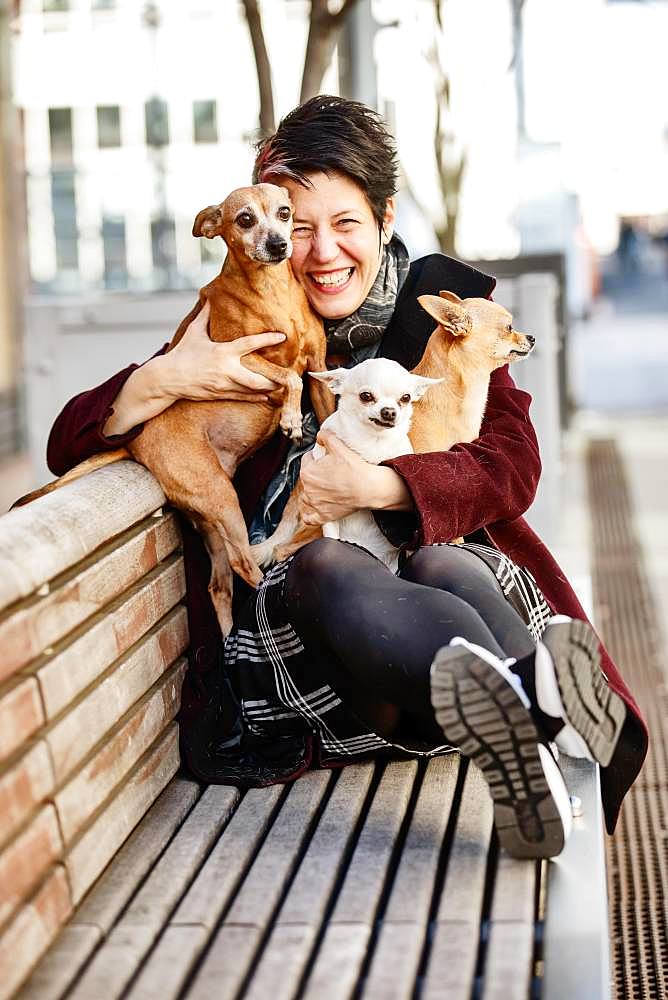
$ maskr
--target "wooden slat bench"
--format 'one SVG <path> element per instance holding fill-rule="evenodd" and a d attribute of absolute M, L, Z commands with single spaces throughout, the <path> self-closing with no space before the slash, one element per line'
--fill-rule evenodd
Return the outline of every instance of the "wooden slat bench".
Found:
<path fill-rule="evenodd" d="M 126 462 L 105 468 L 0 519 L 0 1000 L 148 998 L 363 998 L 459 997 L 605 1000 L 609 995 L 603 851 L 596 768 L 564 760 L 569 787 L 583 799 L 583 813 L 562 857 L 550 865 L 512 860 L 498 851 L 487 788 L 478 771 L 455 753 L 429 761 L 372 762 L 330 771 L 311 771 L 291 785 L 242 792 L 227 786 L 202 787 L 179 771 L 176 715 L 188 641 L 178 527 L 155 480 L 139 466 Z"/>

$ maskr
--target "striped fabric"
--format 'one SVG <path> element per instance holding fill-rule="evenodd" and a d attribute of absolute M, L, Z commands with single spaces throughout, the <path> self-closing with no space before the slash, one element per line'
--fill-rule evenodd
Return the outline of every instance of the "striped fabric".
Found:
<path fill-rule="evenodd" d="M 272 741 L 313 733 L 319 744 L 318 760 L 326 767 L 382 753 L 391 755 L 432 756 L 451 751 L 452 746 L 423 743 L 401 744 L 387 740 L 372 731 L 345 703 L 327 681 L 339 668 L 327 664 L 327 652 L 321 648 L 306 648 L 288 620 L 285 612 L 284 581 L 291 559 L 272 567 L 259 588 L 241 611 L 237 625 L 225 643 L 225 664 L 240 705 L 247 731 L 262 740 Z M 530 573 L 514 565 L 508 557 L 494 548 L 466 542 L 465 547 L 482 559 L 494 573 L 506 597 L 520 615 L 534 639 L 538 640 L 551 614 L 550 609 Z"/>

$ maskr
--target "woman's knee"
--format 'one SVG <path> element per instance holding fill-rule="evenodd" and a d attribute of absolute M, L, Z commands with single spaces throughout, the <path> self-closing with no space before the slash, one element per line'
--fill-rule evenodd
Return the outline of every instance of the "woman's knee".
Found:
<path fill-rule="evenodd" d="M 458 594 L 462 592 L 469 593 L 472 587 L 479 588 L 488 587 L 498 591 L 498 583 L 491 569 L 474 554 L 459 546 L 453 545 L 434 545 L 422 547 L 413 554 L 405 564 L 401 572 L 401 577 L 412 582 Z"/>
<path fill-rule="evenodd" d="M 289 567 L 287 581 L 290 588 L 298 588 L 302 582 L 312 587 L 315 582 L 328 590 L 336 590 L 338 581 L 347 581 L 349 586 L 351 582 L 351 571 L 361 572 L 368 568 L 368 562 L 380 565 L 371 555 L 356 546 L 330 538 L 323 537 L 310 542 L 297 552 Z"/>

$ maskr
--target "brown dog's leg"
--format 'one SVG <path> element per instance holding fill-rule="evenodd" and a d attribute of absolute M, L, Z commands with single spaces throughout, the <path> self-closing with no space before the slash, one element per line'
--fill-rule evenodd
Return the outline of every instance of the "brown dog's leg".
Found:
<path fill-rule="evenodd" d="M 318 525 L 306 525 L 300 522 L 300 526 L 290 541 L 284 544 L 277 546 L 274 551 L 275 560 L 279 562 L 287 558 L 292 555 L 308 543 L 318 538 L 322 538 L 322 526 Z"/>
<path fill-rule="evenodd" d="M 286 389 L 286 395 L 281 409 L 280 424 L 281 429 L 289 438 L 300 443 L 302 435 L 302 424 L 301 405 L 302 383 L 301 377 L 292 369 L 279 366 L 254 353 L 243 357 L 243 363 L 249 370 L 267 377 Z"/>
<path fill-rule="evenodd" d="M 232 629 L 232 595 L 233 583 L 232 572 L 224 543 L 217 526 L 202 519 L 197 519 L 197 529 L 202 534 L 211 562 L 211 575 L 208 588 L 223 636 L 225 639 Z"/>

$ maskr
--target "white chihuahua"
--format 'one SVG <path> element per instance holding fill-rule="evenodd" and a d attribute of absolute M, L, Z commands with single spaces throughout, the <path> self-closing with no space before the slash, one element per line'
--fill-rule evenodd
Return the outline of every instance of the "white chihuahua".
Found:
<path fill-rule="evenodd" d="M 413 375 L 395 361 L 379 358 L 364 361 L 350 369 L 341 368 L 322 373 L 310 372 L 310 376 L 325 383 L 339 399 L 338 409 L 323 422 L 322 428 L 330 431 L 368 462 L 373 464 L 414 451 L 408 436 L 412 414 L 412 403 L 423 396 L 431 386 L 444 380 Z M 355 543 L 368 550 L 394 571 L 398 568 L 398 551 L 385 537 L 378 527 L 371 512 L 362 510 L 347 516 L 338 521 L 324 524 L 322 530 L 325 536 Z M 326 454 L 322 446 L 316 444 L 313 453 L 316 460 Z"/>

